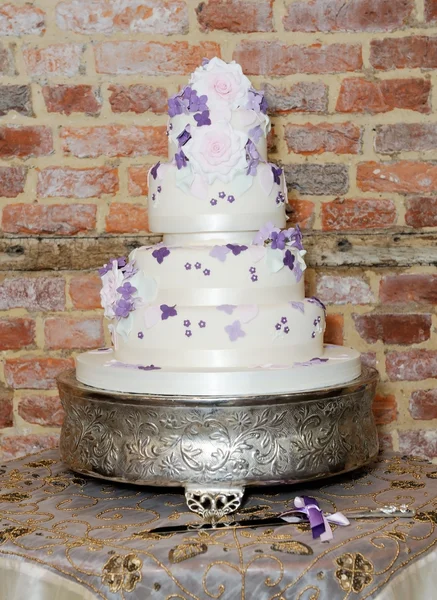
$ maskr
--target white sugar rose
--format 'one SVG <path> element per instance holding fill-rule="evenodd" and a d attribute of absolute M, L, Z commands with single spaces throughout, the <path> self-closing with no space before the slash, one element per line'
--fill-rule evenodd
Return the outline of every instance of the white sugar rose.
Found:
<path fill-rule="evenodd" d="M 104 308 L 104 316 L 108 318 L 113 318 L 115 315 L 113 307 L 120 296 L 117 290 L 123 283 L 123 273 L 118 267 L 117 261 L 115 260 L 112 265 L 112 269 L 107 272 L 101 277 L 102 283 L 102 288 L 100 294 L 102 307 Z"/>
<path fill-rule="evenodd" d="M 190 81 L 190 87 L 195 90 L 199 96 L 206 95 L 208 108 L 212 113 L 218 112 L 226 118 L 230 118 L 230 109 L 234 109 L 240 106 L 246 106 L 248 95 L 248 91 L 251 86 L 249 79 L 242 72 L 241 66 L 233 61 L 231 63 L 227 63 L 216 57 L 203 66 L 196 69 L 192 75 Z"/>
<path fill-rule="evenodd" d="M 184 145 L 184 152 L 189 160 L 193 172 L 200 175 L 210 183 L 218 179 L 224 182 L 229 182 L 236 174 L 247 170 L 247 164 L 245 148 L 247 137 L 239 131 L 235 130 L 226 122 L 221 122 L 216 124 L 197 128 L 192 130 L 192 138 Z"/>

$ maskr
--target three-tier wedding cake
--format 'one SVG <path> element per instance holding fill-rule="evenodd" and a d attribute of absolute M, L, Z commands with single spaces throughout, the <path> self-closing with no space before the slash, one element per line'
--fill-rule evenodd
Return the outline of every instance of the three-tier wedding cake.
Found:
<path fill-rule="evenodd" d="M 325 307 L 316 297 L 304 298 L 305 251 L 298 226 L 286 229 L 285 205 L 287 194 L 282 168 L 268 162 L 266 139 L 270 126 L 264 94 L 253 88 L 239 65 L 216 58 L 206 61 L 192 74 L 189 84 L 169 100 L 169 162 L 154 165 L 149 174 L 149 213 L 150 231 L 164 234 L 162 243 L 135 249 L 128 258 L 111 259 L 100 271 L 103 286 L 101 296 L 114 347 L 87 352 L 77 357 L 77 379 L 83 383 L 102 389 L 146 394 L 191 395 L 229 395 L 279 393 L 320 388 L 344 383 L 360 376 L 360 358 L 356 351 L 338 346 L 324 345 Z"/>

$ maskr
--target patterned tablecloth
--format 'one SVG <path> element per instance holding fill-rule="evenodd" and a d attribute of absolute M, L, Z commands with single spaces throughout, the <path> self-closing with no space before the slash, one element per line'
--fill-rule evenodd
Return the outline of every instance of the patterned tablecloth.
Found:
<path fill-rule="evenodd" d="M 349 527 L 334 527 L 334 539 L 328 543 L 313 540 L 307 524 L 291 524 L 275 528 L 171 534 L 159 539 L 151 538 L 146 531 L 160 525 L 189 523 L 199 519 L 186 508 L 183 495 L 178 490 L 143 488 L 85 478 L 74 474 L 61 463 L 57 451 L 47 451 L 0 465 L 0 568 L 0 600 L 23 600 L 7 573 L 24 573 L 36 568 L 34 582 L 45 572 L 48 582 L 65 585 L 66 591 L 55 598 L 153 599 L 290 600 L 321 600 L 381 598 L 399 574 L 407 574 L 437 547 L 437 466 L 421 459 L 384 453 L 375 464 L 351 474 L 308 485 L 249 490 L 241 514 L 261 516 L 290 508 L 295 494 L 316 496 L 322 508 L 330 511 L 372 508 L 392 503 L 407 503 L 418 511 L 414 519 L 378 519 L 353 521 Z M 27 586 L 26 600 L 48 597 L 48 593 L 37 595 L 37 584 Z"/>

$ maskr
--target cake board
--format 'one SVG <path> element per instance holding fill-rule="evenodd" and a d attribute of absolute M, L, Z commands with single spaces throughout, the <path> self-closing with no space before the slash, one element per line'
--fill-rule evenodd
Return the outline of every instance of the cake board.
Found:
<path fill-rule="evenodd" d="M 378 453 L 378 439 L 372 408 L 378 376 L 376 369 L 362 367 L 361 375 L 348 383 L 299 392 L 256 393 L 216 395 L 141 394 L 102 390 L 79 382 L 73 369 L 58 376 L 59 392 L 66 415 L 61 434 L 61 458 L 72 470 L 81 474 L 124 483 L 149 486 L 184 487 L 188 507 L 207 521 L 216 522 L 240 507 L 246 486 L 290 484 L 323 478 L 353 470 L 371 462 Z"/>

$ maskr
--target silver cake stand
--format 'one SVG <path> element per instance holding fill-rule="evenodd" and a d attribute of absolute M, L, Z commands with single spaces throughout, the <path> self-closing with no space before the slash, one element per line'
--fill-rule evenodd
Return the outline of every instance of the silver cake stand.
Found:
<path fill-rule="evenodd" d="M 218 397 L 146 395 L 109 392 L 81 384 L 76 380 L 74 370 L 63 372 L 58 379 L 58 387 L 66 415 L 61 434 L 61 458 L 72 470 L 79 473 L 118 482 L 152 486 L 183 486 L 188 507 L 206 520 L 215 521 L 237 510 L 241 503 L 246 486 L 296 483 L 326 477 L 353 470 L 370 462 L 378 453 L 378 436 L 371 408 L 378 376 L 376 370 L 364 367 L 361 376 L 348 384 L 299 393 Z"/>

